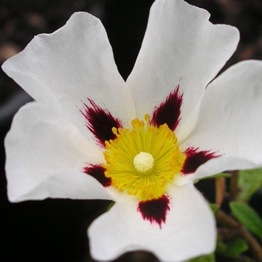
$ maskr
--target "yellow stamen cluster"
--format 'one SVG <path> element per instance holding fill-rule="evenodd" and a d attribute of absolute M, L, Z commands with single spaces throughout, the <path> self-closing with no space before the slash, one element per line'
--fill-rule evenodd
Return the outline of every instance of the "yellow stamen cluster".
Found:
<path fill-rule="evenodd" d="M 105 175 L 112 180 L 112 186 L 119 190 L 134 196 L 141 201 L 144 201 L 158 198 L 165 194 L 168 185 L 174 180 L 175 176 L 179 174 L 185 160 L 185 155 L 180 151 L 176 137 L 166 124 L 156 127 L 151 125 L 149 115 L 145 115 L 145 121 L 136 119 L 131 122 L 132 128 L 128 129 L 118 128 L 113 128 L 113 132 L 116 136 L 115 140 L 106 141 L 106 148 L 104 155 L 106 162 L 104 166 L 106 170 Z"/>

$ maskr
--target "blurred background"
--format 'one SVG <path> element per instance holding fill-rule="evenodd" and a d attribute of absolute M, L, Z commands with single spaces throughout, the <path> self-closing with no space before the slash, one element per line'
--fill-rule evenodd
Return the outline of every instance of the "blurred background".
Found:
<path fill-rule="evenodd" d="M 31 201 L 15 204 L 8 203 L 6 192 L 6 181 L 4 168 L 5 156 L 3 140 L 10 127 L 13 116 L 20 107 L 32 99 L 14 82 L 10 79 L 0 70 L 0 134 L 1 138 L 0 151 L 0 240 L 0 260 L 7 262 L 28 262 L 32 261 L 39 262 L 46 261 L 81 262 L 94 261 L 90 258 L 86 231 L 88 226 L 98 215 L 103 213 L 108 205 L 107 201 L 81 201 L 48 199 L 44 201 Z M 0 63 L 22 50 L 36 34 L 52 32 L 62 26 L 75 11 L 87 11 L 100 18 L 105 26 L 110 41 L 113 47 L 115 58 L 120 74 L 126 79 L 132 69 L 142 41 L 148 17 L 149 9 L 153 0 L 22 0 L 0 0 Z M 247 59 L 262 59 L 262 0 L 188 0 L 189 3 L 205 8 L 211 13 L 211 22 L 216 23 L 223 23 L 235 26 L 240 30 L 241 38 L 237 51 L 223 69 L 239 61 Z M 159 261 L 152 255 L 145 252 L 134 252 L 122 256 L 117 261 Z M 212 185 L 199 184 L 200 189 L 207 195 L 212 191 Z M 261 196 L 253 200 L 253 206 L 261 205 Z"/>

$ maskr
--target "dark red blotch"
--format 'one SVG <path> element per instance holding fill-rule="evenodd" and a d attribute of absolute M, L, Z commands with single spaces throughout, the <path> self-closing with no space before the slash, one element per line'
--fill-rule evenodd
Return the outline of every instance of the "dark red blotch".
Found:
<path fill-rule="evenodd" d="M 89 99 L 88 99 L 90 103 L 90 106 L 89 106 L 85 104 L 85 108 L 84 112 L 81 111 L 82 115 L 83 114 L 87 121 L 87 127 L 93 134 L 100 145 L 104 146 L 106 140 L 115 139 L 116 135 L 112 132 L 112 128 L 115 127 L 117 128 L 122 127 L 120 120 L 112 116 L 110 112 L 109 111 L 98 106 L 93 100 Z"/>
<path fill-rule="evenodd" d="M 83 171 L 87 174 L 90 175 L 96 179 L 105 187 L 109 187 L 111 184 L 112 183 L 111 178 L 107 178 L 105 175 L 105 168 L 100 165 L 90 165 L 86 167 L 85 167 Z"/>
<path fill-rule="evenodd" d="M 170 209 L 169 204 L 169 199 L 167 196 L 163 195 L 163 196 L 157 199 L 155 199 L 147 201 L 143 201 L 139 202 L 138 206 L 138 210 L 142 215 L 143 219 L 148 220 L 152 223 L 157 223 L 161 228 L 162 223 L 165 223 L 166 219 L 167 211 L 171 210 Z"/>
<path fill-rule="evenodd" d="M 209 160 L 213 158 L 219 157 L 219 155 L 215 155 L 217 154 L 213 152 L 208 150 L 200 150 L 197 148 L 190 147 L 185 151 L 186 159 L 183 166 L 182 171 L 183 174 L 190 174 L 195 172 L 197 168 Z"/>
<path fill-rule="evenodd" d="M 158 126 L 162 125 L 166 123 L 170 129 L 174 131 L 178 125 L 180 121 L 181 108 L 183 97 L 183 95 L 179 93 L 179 85 L 178 85 L 173 92 L 170 93 L 167 97 L 165 101 L 161 103 L 158 107 L 155 108 L 151 121 L 152 125 Z"/>

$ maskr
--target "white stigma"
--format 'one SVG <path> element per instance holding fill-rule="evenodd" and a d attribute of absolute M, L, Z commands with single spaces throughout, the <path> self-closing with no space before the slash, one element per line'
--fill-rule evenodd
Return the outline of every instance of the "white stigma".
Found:
<path fill-rule="evenodd" d="M 154 163 L 154 159 L 152 155 L 150 153 L 146 152 L 141 152 L 135 156 L 133 162 L 134 165 L 137 171 L 142 172 L 146 172 L 153 168 Z"/>

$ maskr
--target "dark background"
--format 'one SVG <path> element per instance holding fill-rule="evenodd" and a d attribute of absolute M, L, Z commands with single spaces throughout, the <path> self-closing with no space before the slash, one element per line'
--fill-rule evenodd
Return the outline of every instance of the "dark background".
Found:
<path fill-rule="evenodd" d="M 86 231 L 88 226 L 98 215 L 103 213 L 109 203 L 105 201 L 81 201 L 48 199 L 44 201 L 31 201 L 15 204 L 8 203 L 6 192 L 6 181 L 4 168 L 5 156 L 3 142 L 6 133 L 9 129 L 13 116 L 20 106 L 31 100 L 29 96 L 0 70 L 0 134 L 1 138 L 0 151 L 0 239 L 0 261 L 11 262 L 17 261 L 22 262 L 55 262 L 59 261 L 68 262 L 82 262 L 93 261 L 89 255 Z M 142 41 L 152 0 L 70 0 L 0 0 L 0 63 L 23 49 L 36 34 L 52 32 L 62 26 L 75 11 L 88 11 L 101 19 L 106 29 L 111 43 L 113 47 L 116 63 L 121 74 L 125 80 L 131 71 Z M 223 70 L 230 65 L 239 61 L 247 59 L 262 59 L 262 0 L 191 0 L 187 2 L 206 8 L 211 14 L 211 22 L 216 23 L 224 23 L 234 25 L 241 31 L 241 41 L 237 51 L 227 64 Z M 152 254 L 144 252 L 134 252 L 123 256 L 116 261 L 157 261 Z M 199 186 L 207 195 L 211 185 L 200 184 Z M 257 199 L 252 201 L 256 207 Z"/>

